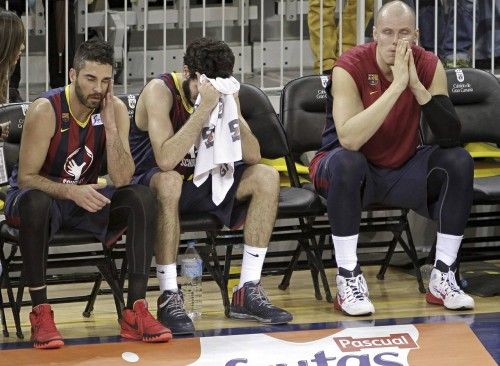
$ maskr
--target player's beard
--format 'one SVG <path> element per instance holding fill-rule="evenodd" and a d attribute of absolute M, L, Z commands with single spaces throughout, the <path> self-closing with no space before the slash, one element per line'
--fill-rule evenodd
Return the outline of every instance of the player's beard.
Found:
<path fill-rule="evenodd" d="M 187 79 L 182 82 L 182 89 L 185 96 L 188 102 L 192 107 L 194 104 L 189 85 L 190 81 L 194 79 Z"/>
<path fill-rule="evenodd" d="M 75 81 L 75 92 L 78 99 L 81 104 L 90 109 L 96 109 L 100 106 L 102 99 L 102 95 L 100 94 L 93 94 L 86 96 L 84 94 L 79 84 L 77 78 Z M 96 97 L 99 99 L 89 99 L 92 97 Z"/>

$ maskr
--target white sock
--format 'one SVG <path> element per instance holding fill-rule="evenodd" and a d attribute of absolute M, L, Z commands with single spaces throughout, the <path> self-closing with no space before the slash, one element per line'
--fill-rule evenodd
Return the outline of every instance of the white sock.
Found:
<path fill-rule="evenodd" d="M 259 281 L 260 279 L 264 260 L 267 252 L 267 248 L 262 248 L 250 246 L 245 244 L 243 250 L 243 257 L 241 269 L 240 281 L 238 287 L 239 290 L 246 282 L 253 281 Z"/>
<path fill-rule="evenodd" d="M 359 233 L 354 235 L 341 237 L 332 235 L 333 245 L 334 243 L 335 256 L 337 264 L 337 267 L 341 267 L 349 271 L 354 270 L 357 264 L 357 253 L 356 255 Z"/>
<path fill-rule="evenodd" d="M 458 236 L 440 233 L 438 231 L 437 236 L 435 265 L 437 262 L 437 260 L 440 260 L 448 266 L 451 266 L 455 261 L 457 257 L 458 251 L 460 247 L 463 236 Z"/>
<path fill-rule="evenodd" d="M 177 267 L 176 263 L 166 265 L 162 265 L 158 264 L 156 270 L 157 277 L 159 281 L 160 291 L 162 294 L 166 290 L 176 292 L 178 291 L 177 278 Z"/>

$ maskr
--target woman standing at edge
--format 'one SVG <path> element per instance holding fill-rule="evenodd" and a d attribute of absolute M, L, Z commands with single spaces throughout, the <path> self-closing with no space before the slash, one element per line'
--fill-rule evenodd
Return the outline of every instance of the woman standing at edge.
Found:
<path fill-rule="evenodd" d="M 25 31 L 24 26 L 20 18 L 15 13 L 1 9 L 0 10 L 0 104 L 7 103 L 8 85 L 9 78 L 14 69 L 17 62 L 24 48 Z"/>

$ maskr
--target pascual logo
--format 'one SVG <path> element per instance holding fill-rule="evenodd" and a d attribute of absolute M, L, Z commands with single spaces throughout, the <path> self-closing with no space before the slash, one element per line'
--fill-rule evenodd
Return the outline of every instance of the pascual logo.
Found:
<path fill-rule="evenodd" d="M 391 334 L 385 337 L 368 337 L 364 338 L 344 337 L 333 337 L 334 340 L 339 348 L 343 352 L 357 352 L 363 349 L 372 348 L 396 347 L 403 349 L 410 348 L 418 348 L 418 346 L 413 339 L 408 333 L 400 333 L 396 334 Z"/>
<path fill-rule="evenodd" d="M 462 70 L 463 69 L 455 69 L 456 77 L 458 82 L 463 82 L 465 79 L 464 74 Z"/>
<path fill-rule="evenodd" d="M 210 366 L 214 365 L 231 366 L 313 366 L 409 366 L 408 359 L 410 352 L 418 351 L 419 332 L 414 325 L 399 325 L 398 326 L 364 327 L 344 329 L 336 333 L 331 333 L 319 339 L 315 339 L 308 342 L 293 342 L 275 338 L 269 335 L 263 334 L 241 335 L 229 336 L 204 337 L 200 339 L 201 350 L 199 359 L 189 366 Z M 231 347 L 226 346 L 231 343 Z"/>

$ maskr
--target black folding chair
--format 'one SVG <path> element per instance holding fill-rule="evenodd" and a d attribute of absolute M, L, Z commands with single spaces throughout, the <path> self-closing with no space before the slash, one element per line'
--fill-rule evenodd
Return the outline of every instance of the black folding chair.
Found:
<path fill-rule="evenodd" d="M 493 151 L 500 146 L 500 83 L 496 77 L 488 72 L 479 69 L 466 68 L 462 69 L 450 69 L 446 71 L 448 83 L 448 92 L 462 125 L 460 140 L 463 145 L 471 143 L 486 143 Z M 474 185 L 473 208 L 467 223 L 467 228 L 490 228 L 500 226 L 500 210 L 493 208 L 500 203 L 500 175 L 487 176 L 474 178 Z M 479 246 L 476 244 L 493 243 L 500 241 L 500 236 L 494 234 L 490 235 L 470 235 L 466 232 L 459 255 L 479 260 L 500 258 L 500 246 Z M 482 153 L 476 153 L 482 156 L 475 159 L 476 166 L 475 175 L 481 172 L 481 166 L 494 168 L 497 163 L 487 159 L 489 154 L 487 149 Z M 428 144 L 434 143 L 435 139 L 424 118 L 422 118 L 421 133 L 424 142 Z M 428 257 L 428 263 L 432 262 L 435 254 L 435 243 Z"/>

